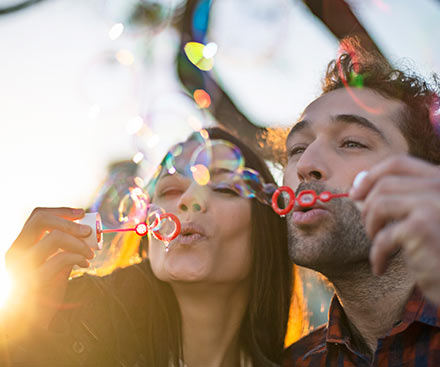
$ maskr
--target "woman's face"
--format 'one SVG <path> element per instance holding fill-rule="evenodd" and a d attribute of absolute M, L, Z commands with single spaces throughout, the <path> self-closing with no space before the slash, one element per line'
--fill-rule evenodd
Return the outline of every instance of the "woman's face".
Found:
<path fill-rule="evenodd" d="M 170 175 L 167 170 L 162 170 L 154 189 L 153 203 L 161 207 L 167 212 L 177 215 L 182 226 L 179 236 L 170 243 L 168 252 L 165 251 L 164 243 L 150 236 L 149 256 L 153 271 L 158 278 L 164 281 L 174 282 L 238 282 L 247 278 L 250 272 L 251 260 L 251 200 L 239 196 L 236 192 L 222 185 L 200 185 L 191 178 L 176 172 Z M 180 156 L 180 161 L 187 163 L 199 143 L 192 141 L 184 143 L 183 152 Z M 229 175 L 220 171 L 211 173 L 212 182 L 228 181 Z"/>

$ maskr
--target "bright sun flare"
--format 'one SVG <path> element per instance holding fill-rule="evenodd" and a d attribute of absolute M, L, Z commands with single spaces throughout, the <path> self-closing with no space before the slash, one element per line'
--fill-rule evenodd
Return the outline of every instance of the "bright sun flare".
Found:
<path fill-rule="evenodd" d="M 9 276 L 4 268 L 0 268 L 0 308 L 4 305 L 7 298 L 9 294 L 11 287 L 11 281 Z"/>

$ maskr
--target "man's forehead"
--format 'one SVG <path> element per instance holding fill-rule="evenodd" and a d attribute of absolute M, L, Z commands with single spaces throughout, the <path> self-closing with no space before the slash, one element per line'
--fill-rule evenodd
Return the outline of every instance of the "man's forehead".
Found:
<path fill-rule="evenodd" d="M 360 89 L 358 88 L 341 88 L 324 94 L 313 101 L 307 106 L 296 123 L 292 128 L 288 136 L 288 140 L 299 131 L 312 127 L 314 123 L 320 123 L 331 122 L 338 116 L 356 116 L 367 120 L 379 127 L 384 121 L 396 120 L 396 116 L 404 109 L 404 104 L 400 101 L 386 98 L 369 88 Z"/>

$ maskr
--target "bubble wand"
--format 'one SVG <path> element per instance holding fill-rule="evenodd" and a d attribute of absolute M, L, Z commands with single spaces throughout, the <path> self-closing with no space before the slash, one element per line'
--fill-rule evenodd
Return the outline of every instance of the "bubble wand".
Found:
<path fill-rule="evenodd" d="M 181 223 L 177 216 L 171 213 L 160 213 L 162 214 L 151 213 L 156 217 L 151 225 L 149 222 L 150 215 L 145 222 L 138 223 L 135 227 L 129 228 L 105 229 L 102 228 L 102 221 L 99 213 L 86 213 L 84 217 L 76 222 L 83 224 L 88 225 L 92 228 L 92 232 L 85 240 L 90 247 L 101 251 L 103 243 L 103 233 L 128 232 L 133 231 L 140 236 L 144 236 L 150 232 L 157 239 L 165 243 L 165 250 L 168 251 L 168 244 L 179 235 L 181 228 Z M 160 232 L 163 222 L 167 220 L 174 224 L 174 228 L 169 235 L 165 235 Z"/>
<path fill-rule="evenodd" d="M 318 199 L 323 202 L 327 202 L 335 198 L 348 197 L 350 194 L 346 193 L 335 194 L 328 191 L 324 191 L 318 195 L 314 190 L 307 190 L 301 191 L 297 198 L 291 188 L 287 186 L 280 186 L 274 193 L 272 197 L 272 207 L 274 211 L 282 217 L 288 214 L 293 208 L 296 201 L 300 207 L 313 207 Z M 285 208 L 280 208 L 278 204 L 278 199 L 282 192 L 286 192 L 289 196 L 289 200 Z"/>

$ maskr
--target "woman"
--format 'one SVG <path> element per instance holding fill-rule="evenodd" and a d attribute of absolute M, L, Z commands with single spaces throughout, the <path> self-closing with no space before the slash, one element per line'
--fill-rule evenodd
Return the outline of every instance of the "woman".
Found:
<path fill-rule="evenodd" d="M 147 245 L 148 258 L 140 264 L 117 270 L 110 275 L 102 278 L 86 275 L 68 282 L 67 289 L 64 281 L 55 280 L 54 271 L 46 289 L 56 294 L 51 300 L 64 297 L 63 307 L 56 312 L 44 301 L 47 311 L 38 315 L 39 324 L 48 327 L 49 331 L 40 331 L 37 338 L 45 343 L 35 343 L 35 333 L 32 342 L 20 342 L 27 348 L 14 351 L 15 357 L 53 365 L 144 366 L 166 367 L 171 366 L 203 367 L 210 366 L 274 366 L 280 362 L 288 317 L 291 290 L 292 270 L 287 251 L 287 237 L 285 221 L 275 214 L 269 206 L 240 196 L 232 186 L 218 185 L 200 185 L 178 168 L 171 171 L 163 163 L 151 186 L 153 203 L 178 216 L 183 225 L 180 236 L 170 243 L 169 251 L 164 251 L 164 244 L 152 237 Z M 211 140 L 227 140 L 241 150 L 246 166 L 259 172 L 266 183 L 274 182 L 266 165 L 248 147 L 220 128 L 207 129 Z M 8 254 L 11 265 L 26 245 L 34 252 L 45 238 L 32 247 L 24 241 L 37 240 L 35 228 L 47 229 L 49 220 L 37 212 L 29 220 Z M 79 234 L 75 232 L 63 248 L 78 256 L 70 262 L 86 266 L 86 260 L 78 254 L 85 249 L 77 242 Z M 194 134 L 183 145 L 179 161 L 186 162 L 199 144 Z M 41 268 L 48 266 L 52 259 L 39 255 Z M 70 272 L 71 264 L 65 261 L 64 277 Z M 51 241 L 51 245 L 43 244 L 46 256 L 49 248 L 55 248 Z M 223 173 L 211 173 L 211 180 Z M 45 221 L 45 225 L 38 225 L 38 219 Z M 71 220 L 74 214 L 63 216 Z M 67 226 L 66 232 L 75 231 Z"/>

